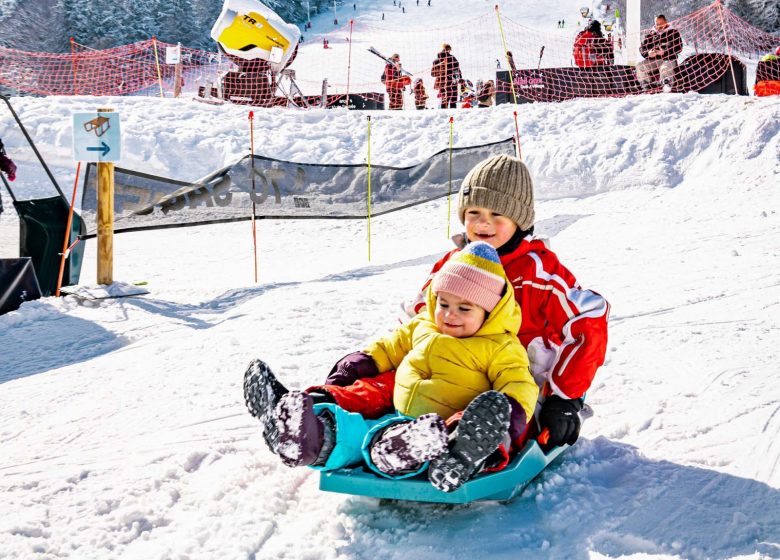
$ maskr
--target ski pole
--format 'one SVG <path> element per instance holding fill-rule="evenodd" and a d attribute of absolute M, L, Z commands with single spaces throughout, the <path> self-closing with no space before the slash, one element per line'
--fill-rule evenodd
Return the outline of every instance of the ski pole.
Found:
<path fill-rule="evenodd" d="M 543 45 L 540 50 L 539 59 L 537 68 L 537 72 L 539 71 L 541 62 L 545 48 L 545 46 Z"/>

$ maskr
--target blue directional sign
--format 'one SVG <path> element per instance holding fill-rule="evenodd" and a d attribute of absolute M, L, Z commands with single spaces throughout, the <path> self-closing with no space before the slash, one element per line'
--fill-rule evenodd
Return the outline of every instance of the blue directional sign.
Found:
<path fill-rule="evenodd" d="M 102 113 L 98 112 L 91 113 L 73 113 L 73 156 L 75 161 L 96 162 L 119 162 L 121 153 L 120 118 L 119 113 L 113 112 Z"/>

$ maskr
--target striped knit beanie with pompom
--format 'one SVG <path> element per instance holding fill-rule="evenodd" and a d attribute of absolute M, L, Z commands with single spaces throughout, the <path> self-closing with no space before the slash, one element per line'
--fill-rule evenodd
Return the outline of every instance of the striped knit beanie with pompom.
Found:
<path fill-rule="evenodd" d="M 445 292 L 453 294 L 478 306 L 490 312 L 495 308 L 503 295 L 506 284 L 504 271 L 498 254 L 492 246 L 485 242 L 478 241 L 469 244 L 462 250 L 449 259 L 435 275 L 432 284 L 433 293 Z"/>

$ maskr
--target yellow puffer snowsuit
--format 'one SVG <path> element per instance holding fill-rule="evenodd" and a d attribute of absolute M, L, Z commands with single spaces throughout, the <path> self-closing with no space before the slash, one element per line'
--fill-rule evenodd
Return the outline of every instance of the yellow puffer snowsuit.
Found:
<path fill-rule="evenodd" d="M 433 312 L 436 306 L 436 295 L 428 288 L 426 309 L 406 325 L 399 328 L 389 337 L 374 342 L 365 350 L 374 360 L 380 372 L 396 369 L 394 396 L 394 405 L 399 412 L 414 417 L 433 411 L 446 419 L 454 413 L 462 410 L 479 394 L 492 389 L 513 397 L 523 408 L 528 419 L 533 414 L 539 390 L 530 372 L 528 356 L 517 337 L 521 321 L 521 311 L 514 298 L 513 290 L 506 290 L 502 298 L 481 327 L 472 337 L 458 338 L 440 333 L 435 324 Z"/>

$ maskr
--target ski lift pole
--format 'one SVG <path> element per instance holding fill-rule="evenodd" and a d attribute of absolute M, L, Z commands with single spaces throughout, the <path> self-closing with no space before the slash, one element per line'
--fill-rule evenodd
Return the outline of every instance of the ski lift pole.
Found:
<path fill-rule="evenodd" d="M 160 97 L 164 99 L 161 73 L 158 52 L 157 41 L 156 37 L 152 37 L 152 40 L 154 51 L 156 68 L 160 93 Z"/>
<path fill-rule="evenodd" d="M 517 104 L 517 99 L 514 84 L 514 76 L 512 71 L 512 67 L 509 61 L 508 51 L 499 8 L 498 4 L 496 4 L 495 7 L 502 40 L 502 43 L 507 63 L 507 67 L 509 68 L 510 82 L 510 86 L 513 98 L 514 103 Z"/>
<path fill-rule="evenodd" d="M 452 185 L 452 174 L 453 152 L 453 139 L 454 117 L 450 116 L 449 120 L 450 128 L 449 157 L 449 167 L 448 190 L 448 201 L 447 224 L 447 238 L 450 238 L 451 207 Z"/>
<path fill-rule="evenodd" d="M 349 23 L 350 27 L 349 39 L 348 54 L 348 67 L 347 78 L 346 93 L 346 97 L 345 104 L 348 111 L 349 109 L 349 89 L 350 85 L 351 63 L 352 40 L 353 24 L 353 19 L 350 19 Z"/>
<path fill-rule="evenodd" d="M 251 221 L 253 241 L 254 275 L 254 280 L 256 284 L 258 281 L 258 268 L 257 249 L 256 226 L 256 214 L 255 191 L 255 170 L 254 153 L 253 122 L 254 115 L 253 111 L 249 111 L 248 120 L 249 118 L 250 132 L 250 158 L 251 162 L 252 206 L 252 214 Z"/>
<path fill-rule="evenodd" d="M 367 182 L 367 221 L 368 243 L 368 260 L 370 263 L 371 257 L 371 148 L 371 117 L 367 115 L 367 171 L 368 175 Z"/>
<path fill-rule="evenodd" d="M 64 238 L 63 249 L 61 254 L 61 258 L 55 295 L 59 297 L 62 284 L 62 280 L 64 272 L 65 261 L 70 251 L 69 243 L 76 196 L 77 193 L 79 177 L 80 173 L 81 161 L 78 160 L 72 196 L 69 209 Z"/>

